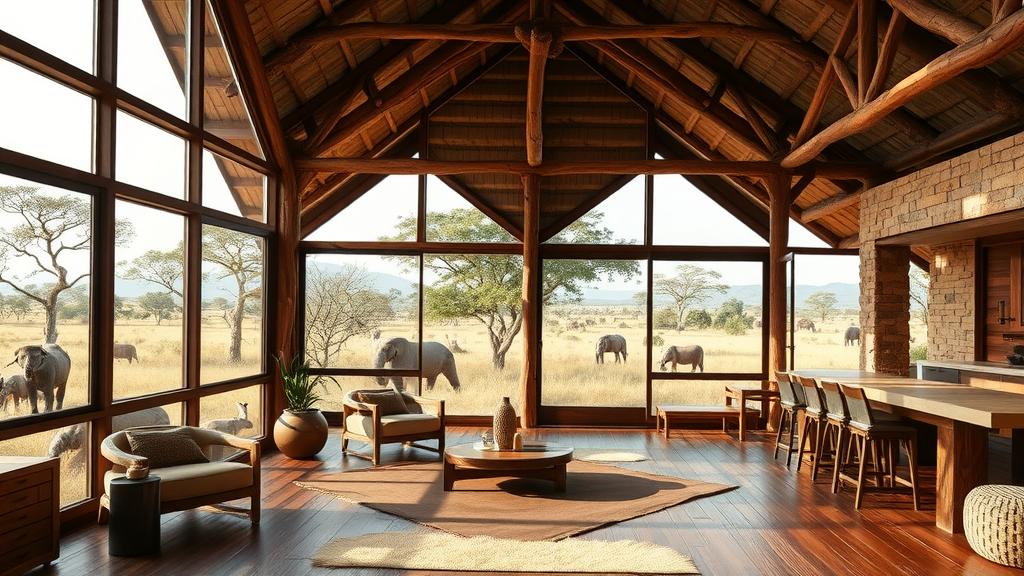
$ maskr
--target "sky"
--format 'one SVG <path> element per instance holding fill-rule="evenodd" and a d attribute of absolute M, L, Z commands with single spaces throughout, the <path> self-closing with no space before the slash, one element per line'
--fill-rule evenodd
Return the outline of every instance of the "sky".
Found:
<path fill-rule="evenodd" d="M 15 85 L 23 89 L 0 91 L 0 145 L 84 170 L 91 170 L 92 117 L 90 98 L 0 59 L 0 84 Z M 655 176 L 654 237 L 655 244 L 766 246 L 766 242 L 680 176 Z M 42 48 L 85 70 L 92 71 L 92 2 L 85 0 L 1 0 L 0 5 L 0 28 Z M 122 0 L 119 5 L 119 52 L 118 75 L 121 87 L 182 118 L 185 113 L 185 98 L 139 0 Z M 117 152 L 117 179 L 179 198 L 184 198 L 186 142 L 121 112 L 117 120 L 119 146 Z M 416 176 L 391 176 L 307 239 L 314 240 L 371 240 L 394 233 L 393 223 L 415 211 Z M 603 213 L 602 224 L 614 231 L 616 238 L 640 242 L 642 238 L 644 177 L 637 177 L 595 209 Z M 798 283 L 858 282 L 856 258 L 817 257 L 813 266 L 797 266 Z M 217 170 L 204 170 L 204 204 L 237 214 L 229 192 Z M 472 207 L 468 202 L 434 177 L 428 179 L 428 212 Z M 143 231 L 162 227 L 167 215 L 123 201 L 117 202 L 117 216 L 129 218 Z M 160 234 L 142 233 L 131 245 L 118 249 L 117 260 L 128 260 L 150 249 L 168 250 L 169 239 Z M 747 264 L 714 263 L 726 283 L 737 284 L 760 283 L 759 273 Z M 825 247 L 824 243 L 791 220 L 789 245 Z M 25 184 L 11 177 L 0 175 L 0 185 Z M 204 165 L 212 164 L 210 154 L 204 151 Z M 10 225 L 0 213 L 0 227 Z M 54 145 L 54 135 L 60 135 L 60 145 Z M 36 25 L 46 20 L 46 28 Z"/>

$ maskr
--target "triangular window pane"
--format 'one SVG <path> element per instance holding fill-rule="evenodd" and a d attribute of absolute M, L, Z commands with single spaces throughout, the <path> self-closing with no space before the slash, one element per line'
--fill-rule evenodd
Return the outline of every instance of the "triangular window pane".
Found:
<path fill-rule="evenodd" d="M 819 238 L 798 222 L 791 218 L 789 228 L 789 237 L 788 246 L 793 247 L 830 248 L 832 247 Z"/>
<path fill-rule="evenodd" d="M 427 176 L 427 220 L 426 241 L 431 242 L 492 243 L 518 243 L 515 237 L 454 190 L 435 176 Z"/>
<path fill-rule="evenodd" d="M 411 242 L 416 240 L 417 217 L 418 176 L 401 175 L 387 177 L 338 213 L 326 223 L 304 239 L 312 241 L 407 241 Z"/>
<path fill-rule="evenodd" d="M 622 187 L 574 222 L 546 242 L 550 244 L 643 244 L 644 234 L 645 176 L 636 176 Z"/>
<path fill-rule="evenodd" d="M 118 5 L 117 84 L 121 88 L 182 119 L 188 118 L 185 99 L 188 55 L 188 3 L 184 0 L 171 0 L 159 3 L 160 9 L 156 9 L 154 3 L 141 0 L 119 0 Z"/>
<path fill-rule="evenodd" d="M 656 175 L 654 181 L 653 244 L 659 245 L 728 246 L 765 246 L 769 243 L 715 201 L 710 198 L 680 175 Z"/>
<path fill-rule="evenodd" d="M 204 130 L 219 137 L 260 158 L 264 157 L 252 125 L 251 119 L 239 88 L 233 65 L 225 47 L 215 18 L 208 2 L 206 8 L 206 29 L 204 93 Z"/>

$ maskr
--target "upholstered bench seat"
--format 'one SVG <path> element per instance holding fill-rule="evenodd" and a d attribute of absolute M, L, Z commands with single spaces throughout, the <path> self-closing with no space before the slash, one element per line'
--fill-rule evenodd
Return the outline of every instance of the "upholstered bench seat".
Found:
<path fill-rule="evenodd" d="M 155 469 L 151 472 L 161 478 L 160 487 L 161 501 L 165 502 L 193 498 L 212 493 L 248 488 L 253 482 L 252 468 L 247 464 L 236 462 L 209 462 L 211 463 L 191 464 Z M 104 478 L 105 491 L 110 494 L 110 483 L 112 479 L 126 476 L 123 472 L 107 471 Z"/>
<path fill-rule="evenodd" d="M 441 422 L 437 416 L 430 414 L 394 414 L 380 417 L 384 437 L 435 432 L 439 430 Z M 356 413 L 349 416 L 345 419 L 346 429 L 363 435 L 372 440 L 374 431 L 374 423 L 371 416 Z"/>

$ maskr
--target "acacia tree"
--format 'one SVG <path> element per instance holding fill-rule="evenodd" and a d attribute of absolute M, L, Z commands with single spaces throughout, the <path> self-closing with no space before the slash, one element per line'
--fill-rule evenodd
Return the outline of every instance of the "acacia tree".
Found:
<path fill-rule="evenodd" d="M 684 330 L 685 325 L 686 311 L 692 306 L 700 305 L 709 299 L 714 292 L 725 293 L 729 286 L 716 282 L 722 277 L 719 272 L 691 264 L 680 264 L 675 267 L 675 275 L 670 277 L 662 275 L 656 275 L 654 279 L 654 294 L 668 295 L 673 301 L 672 307 L 676 315 L 676 331 Z"/>
<path fill-rule="evenodd" d="M 812 294 L 805 299 L 804 304 L 816 317 L 820 317 L 822 322 L 835 313 L 835 306 L 838 300 L 834 293 L 825 291 L 819 291 Z"/>
<path fill-rule="evenodd" d="M 163 320 L 170 319 L 173 313 L 178 307 L 170 293 L 163 292 L 151 292 L 140 296 L 137 300 L 137 304 L 144 314 L 143 318 L 153 316 L 157 325 L 161 324 Z"/>
<path fill-rule="evenodd" d="M 76 267 L 87 271 L 70 273 L 68 260 L 84 260 L 91 246 L 91 204 L 79 194 L 66 194 L 52 195 L 41 192 L 39 188 L 20 186 L 0 186 L 0 211 L 13 216 L 17 223 L 0 228 L 0 283 L 6 284 L 25 297 L 38 303 L 44 310 L 44 340 L 48 343 L 55 343 L 58 335 L 56 325 L 59 295 L 89 276 L 87 264 Z M 134 237 L 134 230 L 129 220 L 116 220 L 115 225 L 115 244 L 122 245 Z M 27 280 L 39 275 L 47 279 L 45 288 L 38 291 L 30 289 Z M 29 264 L 32 269 L 22 277 L 10 267 L 15 261 Z"/>
<path fill-rule="evenodd" d="M 219 280 L 230 279 L 234 281 L 236 286 L 236 297 L 233 308 L 224 315 L 231 333 L 229 352 L 229 360 L 234 363 L 241 362 L 242 323 L 247 301 L 260 299 L 262 295 L 263 255 L 262 240 L 258 237 L 245 233 L 208 225 L 203 228 L 203 240 L 202 259 L 216 266 L 219 269 L 208 274 Z"/>
<path fill-rule="evenodd" d="M 916 305 L 919 316 L 925 325 L 928 326 L 928 297 L 930 277 L 928 271 L 921 269 L 915 265 L 911 265 L 909 274 L 910 282 L 910 291 L 909 295 L 912 309 Z"/>
<path fill-rule="evenodd" d="M 487 328 L 492 352 L 492 365 L 499 370 L 505 368 L 505 357 L 522 325 L 522 256 L 507 254 L 437 254 L 424 259 L 424 266 L 439 277 L 429 286 L 424 287 L 425 317 L 431 320 L 442 321 L 463 318 L 475 319 Z M 631 278 L 641 271 L 636 261 L 572 260 L 550 260 L 545 262 L 541 290 L 542 303 L 579 301 L 586 283 L 614 277 Z M 501 243 L 514 241 L 509 233 L 474 209 L 456 209 L 445 213 L 430 212 L 427 218 L 427 237 L 437 242 Z M 557 235 L 553 240 L 564 243 L 610 243 L 613 237 L 612 230 L 598 226 L 603 214 L 593 212 L 579 219 Z M 383 241 L 407 241 L 416 239 L 416 218 L 410 217 L 399 220 L 397 235 L 379 239 Z M 394 256 L 410 267 L 418 265 L 418 257 Z"/>
<path fill-rule="evenodd" d="M 162 287 L 183 301 L 184 251 L 183 242 L 179 242 L 175 249 L 168 251 L 150 250 L 132 260 L 130 264 L 123 261 L 117 264 L 121 269 L 120 277 L 127 280 L 144 281 L 152 283 Z"/>
<path fill-rule="evenodd" d="M 329 272 L 315 265 L 307 267 L 305 296 L 306 348 L 308 353 L 319 366 L 327 366 L 331 358 L 339 352 L 342 345 L 354 336 L 373 332 L 382 322 L 395 316 L 391 297 L 371 289 L 370 274 L 364 269 L 349 265 L 339 272 Z"/>

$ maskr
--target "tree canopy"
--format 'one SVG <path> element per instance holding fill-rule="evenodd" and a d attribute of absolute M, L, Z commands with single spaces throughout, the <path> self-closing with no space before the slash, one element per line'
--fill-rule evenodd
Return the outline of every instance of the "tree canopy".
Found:
<path fill-rule="evenodd" d="M 823 323 L 836 312 L 835 307 L 838 301 L 837 297 L 834 293 L 825 291 L 817 291 L 806 298 L 804 304 L 812 313 L 815 317 L 820 317 Z"/>
<path fill-rule="evenodd" d="M 504 369 L 506 355 L 522 325 L 522 286 L 523 264 L 521 256 L 505 254 L 437 254 L 424 257 L 424 267 L 438 277 L 423 289 L 425 318 L 434 321 L 465 318 L 474 319 L 488 328 L 494 368 Z M 544 262 L 541 295 L 545 303 L 556 301 L 577 301 L 582 298 L 584 285 L 604 279 L 620 278 L 628 279 L 640 273 L 640 265 L 634 261 L 600 260 L 549 260 Z M 475 209 L 456 209 L 446 213 L 432 212 L 427 215 L 427 238 L 440 242 L 505 243 L 513 240 L 509 233 Z M 613 239 L 612 231 L 599 225 L 602 213 L 592 212 L 570 225 L 552 240 L 568 241 L 586 239 L 587 243 L 610 243 Z M 407 241 L 416 239 L 416 218 L 410 217 L 400 220 L 397 236 L 381 237 L 380 241 Z M 418 266 L 418 256 L 394 256 L 410 267 Z"/>
<path fill-rule="evenodd" d="M 329 366 L 331 358 L 337 355 L 343 345 L 353 336 L 372 333 L 382 322 L 395 316 L 390 297 L 372 289 L 371 276 L 365 269 L 350 265 L 337 272 L 330 272 L 314 264 L 307 267 L 305 299 L 306 352 L 318 366 Z"/>
<path fill-rule="evenodd" d="M 685 329 L 686 311 L 690 308 L 701 304 L 708 300 L 714 292 L 725 293 L 729 286 L 716 282 L 722 277 L 719 272 L 711 270 L 692 264 L 680 264 L 675 267 L 675 275 L 670 277 L 662 275 L 656 275 L 654 279 L 654 294 L 668 295 L 673 301 L 673 308 L 676 314 L 676 327 L 677 331 Z"/>
<path fill-rule="evenodd" d="M 73 193 L 50 193 L 34 187 L 20 186 L 0 186 L 0 212 L 14 216 L 15 223 L 0 228 L 0 282 L 9 286 L 18 293 L 42 306 L 45 315 L 44 340 L 48 343 L 55 343 L 58 335 L 56 325 L 59 295 L 90 275 L 88 254 L 91 247 L 91 204 L 86 196 Z M 115 222 L 115 245 L 124 245 L 134 237 L 134 229 L 130 221 L 121 219 Z M 29 280 L 41 275 L 46 281 L 43 290 L 31 290 Z M 23 267 L 27 272 L 15 271 Z"/>
<path fill-rule="evenodd" d="M 230 312 L 225 314 L 231 333 L 229 356 L 230 362 L 241 362 L 242 325 L 247 301 L 262 299 L 263 253 L 263 240 L 257 236 L 224 228 L 208 225 L 203 227 L 203 240 L 202 259 L 214 265 L 214 270 L 208 273 L 218 279 L 234 279 L 236 286 L 236 299 Z"/>

